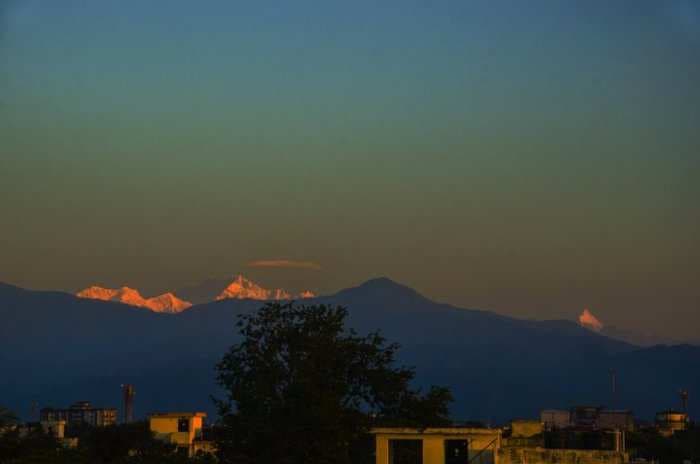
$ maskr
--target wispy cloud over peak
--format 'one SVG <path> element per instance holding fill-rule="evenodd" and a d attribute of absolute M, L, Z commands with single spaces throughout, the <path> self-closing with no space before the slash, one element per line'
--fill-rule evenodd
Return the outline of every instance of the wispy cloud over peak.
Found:
<path fill-rule="evenodd" d="M 321 270 L 321 265 L 311 261 L 300 261 L 280 259 L 275 259 L 271 260 L 258 260 L 249 262 L 247 267 L 258 268 L 279 268 L 294 269 Z"/>

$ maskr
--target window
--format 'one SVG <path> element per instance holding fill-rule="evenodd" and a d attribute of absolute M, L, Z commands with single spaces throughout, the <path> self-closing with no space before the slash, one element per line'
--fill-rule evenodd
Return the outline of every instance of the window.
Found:
<path fill-rule="evenodd" d="M 189 432 L 189 419 L 184 417 L 178 419 L 178 432 Z"/>
<path fill-rule="evenodd" d="M 422 440 L 389 440 L 389 464 L 423 464 L 423 444 Z"/>
<path fill-rule="evenodd" d="M 445 464 L 469 464 L 469 457 L 468 440 L 463 440 L 452 439 L 448 440 L 445 440 Z"/>

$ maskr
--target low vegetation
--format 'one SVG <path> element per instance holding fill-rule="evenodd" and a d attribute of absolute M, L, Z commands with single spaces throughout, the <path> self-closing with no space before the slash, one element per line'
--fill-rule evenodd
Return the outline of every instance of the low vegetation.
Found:
<path fill-rule="evenodd" d="M 67 435 L 71 438 L 77 438 L 77 447 L 68 447 L 68 441 L 62 442 L 45 433 L 37 423 L 21 427 L 5 427 L 0 434 L 0 463 L 6 464 L 117 464 L 206 464 L 214 462 L 213 456 L 205 456 L 190 458 L 177 453 L 175 448 L 155 439 L 150 431 L 146 422 L 136 422 L 131 424 L 94 428 L 87 428 L 69 431 Z"/>
<path fill-rule="evenodd" d="M 670 437 L 666 437 L 659 435 L 655 430 L 646 430 L 627 434 L 627 446 L 633 456 L 650 461 L 654 461 L 664 464 L 683 464 L 687 462 L 697 463 L 700 462 L 700 430 L 697 425 L 689 430 L 677 432 Z"/>

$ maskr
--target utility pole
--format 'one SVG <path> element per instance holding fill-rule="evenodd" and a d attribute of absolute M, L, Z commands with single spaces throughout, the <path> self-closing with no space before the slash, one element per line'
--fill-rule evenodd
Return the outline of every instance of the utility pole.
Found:
<path fill-rule="evenodd" d="M 38 402 L 34 399 L 31 403 L 31 416 L 30 414 L 31 420 L 32 420 L 36 419 L 37 421 L 41 420 L 38 408 Z"/>
<path fill-rule="evenodd" d="M 688 393 L 689 392 L 685 389 L 681 389 L 679 393 L 680 394 L 681 402 L 681 410 L 683 413 L 687 413 Z"/>
<path fill-rule="evenodd" d="M 616 370 L 611 368 L 609 371 L 610 375 L 611 385 L 611 409 L 614 409 L 616 400 Z"/>
<path fill-rule="evenodd" d="M 133 421 L 133 402 L 135 391 L 133 385 L 129 384 L 123 384 L 121 385 L 123 396 L 123 404 L 124 410 L 123 423 L 127 424 Z"/>

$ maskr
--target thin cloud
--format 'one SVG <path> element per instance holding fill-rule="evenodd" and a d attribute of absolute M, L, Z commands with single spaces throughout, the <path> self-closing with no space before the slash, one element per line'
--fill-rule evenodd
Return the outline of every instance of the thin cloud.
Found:
<path fill-rule="evenodd" d="M 321 265 L 314 262 L 308 261 L 280 260 L 257 260 L 248 263 L 248 267 L 257 268 L 277 268 L 294 269 L 321 270 Z"/>

